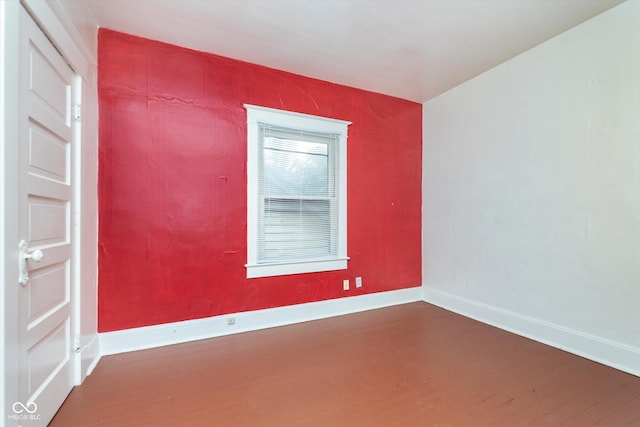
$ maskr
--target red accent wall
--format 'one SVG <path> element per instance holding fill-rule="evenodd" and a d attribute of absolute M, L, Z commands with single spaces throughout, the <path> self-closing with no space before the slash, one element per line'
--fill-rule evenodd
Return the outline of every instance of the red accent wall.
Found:
<path fill-rule="evenodd" d="M 102 29 L 99 33 L 99 331 L 102 332 L 419 286 L 421 282 L 421 178 L 422 104 L 395 98 Z M 348 270 L 246 280 L 246 111 L 242 104 L 246 103 L 351 121 L 348 143 Z M 362 276 L 364 287 L 353 289 L 354 277 Z M 342 291 L 342 279 L 351 279 L 352 290 Z"/>

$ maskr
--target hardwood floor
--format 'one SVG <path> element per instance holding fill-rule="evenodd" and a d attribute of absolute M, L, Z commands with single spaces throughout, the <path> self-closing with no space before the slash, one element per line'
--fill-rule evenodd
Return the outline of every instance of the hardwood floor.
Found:
<path fill-rule="evenodd" d="M 89 426 L 471 426 L 640 426 L 640 378 L 468 319 L 425 303 L 414 303 L 300 324 L 154 349 L 104 357 L 84 383 L 74 389 L 50 425 L 54 427 Z"/>

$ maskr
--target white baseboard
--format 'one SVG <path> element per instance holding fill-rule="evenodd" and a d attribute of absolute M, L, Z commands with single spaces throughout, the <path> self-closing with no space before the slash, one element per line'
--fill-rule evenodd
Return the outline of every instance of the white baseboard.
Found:
<path fill-rule="evenodd" d="M 100 359 L 99 344 L 99 336 L 96 334 L 89 338 L 87 343 L 80 348 L 75 355 L 76 361 L 79 365 L 79 368 L 74 375 L 75 379 L 75 385 L 80 385 L 88 375 L 90 375 Z"/>
<path fill-rule="evenodd" d="M 502 329 L 563 350 L 640 377 L 640 348 L 627 345 L 530 317 L 489 305 L 450 294 L 431 289 L 425 286 L 423 290 L 423 297 L 424 301 L 462 315 Z"/>
<path fill-rule="evenodd" d="M 86 356 L 83 356 L 83 370 L 85 373 L 85 377 L 91 374 L 98 363 L 101 357 L 99 349 L 99 336 L 96 336 L 87 347 L 83 353 L 86 353 Z"/>
<path fill-rule="evenodd" d="M 268 309 L 237 313 L 192 320 L 104 333 L 99 333 L 100 355 L 108 355 L 221 336 L 292 324 L 401 304 L 422 300 L 422 287 L 404 289 L 343 298 Z M 235 325 L 227 325 L 228 318 L 235 318 Z"/>

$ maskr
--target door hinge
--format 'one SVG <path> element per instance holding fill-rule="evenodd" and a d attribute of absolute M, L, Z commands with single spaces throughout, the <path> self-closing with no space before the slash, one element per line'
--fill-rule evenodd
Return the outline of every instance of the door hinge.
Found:
<path fill-rule="evenodd" d="M 73 107 L 73 111 L 72 115 L 74 120 L 76 121 L 80 121 L 81 119 L 81 104 L 74 104 Z"/>
<path fill-rule="evenodd" d="M 74 336 L 73 341 L 74 352 L 78 353 L 79 351 L 80 353 L 80 337 L 78 336 Z"/>

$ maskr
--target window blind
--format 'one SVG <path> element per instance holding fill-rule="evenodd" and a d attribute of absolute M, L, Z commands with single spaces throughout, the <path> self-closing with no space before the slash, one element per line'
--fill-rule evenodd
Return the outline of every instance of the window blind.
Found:
<path fill-rule="evenodd" d="M 336 182 L 337 167 L 336 150 L 340 135 L 285 128 L 266 124 L 259 124 L 259 168 L 258 175 L 259 185 L 258 262 L 291 261 L 318 258 L 329 258 L 337 256 L 338 236 L 338 215 L 339 211 Z"/>

